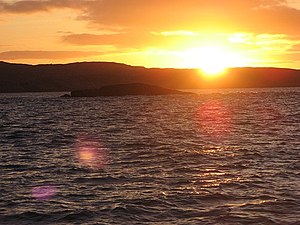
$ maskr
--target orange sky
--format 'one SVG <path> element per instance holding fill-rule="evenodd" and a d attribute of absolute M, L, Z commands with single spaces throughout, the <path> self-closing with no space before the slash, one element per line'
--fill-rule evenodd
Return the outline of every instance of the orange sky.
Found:
<path fill-rule="evenodd" d="M 300 0 L 294 0 L 159 0 L 35 0 L 28 1 L 2 0 L 0 4 L 0 61 L 17 62 L 34 64 L 45 63 L 64 63 L 78 61 L 112 61 L 149 67 L 202 67 L 209 57 L 217 63 L 222 63 L 226 66 L 263 66 L 300 68 Z M 214 56 L 209 55 L 210 49 L 214 50 Z"/>

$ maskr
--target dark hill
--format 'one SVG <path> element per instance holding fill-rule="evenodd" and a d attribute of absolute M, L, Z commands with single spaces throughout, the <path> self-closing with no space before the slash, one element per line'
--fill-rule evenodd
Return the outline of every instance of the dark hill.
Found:
<path fill-rule="evenodd" d="M 33 65 L 19 64 L 15 64 L 0 62 L 0 92 L 27 92 L 50 91 L 67 91 L 89 89 L 96 89 L 103 86 L 120 84 L 125 83 L 143 83 L 175 89 L 194 88 L 218 88 L 251 87 L 291 87 L 300 86 L 300 70 L 272 68 L 237 68 L 229 69 L 225 75 L 215 79 L 205 79 L 196 69 L 162 69 L 138 67 L 118 63 L 100 62 L 88 62 L 65 64 Z"/>
<path fill-rule="evenodd" d="M 177 90 L 164 88 L 152 85 L 143 84 L 139 83 L 132 83 L 130 84 L 124 84 L 105 86 L 101 88 L 97 89 L 84 90 L 72 91 L 71 93 L 71 97 L 87 97 L 108 96 L 115 96 L 136 95 L 194 95 L 193 93 L 180 91 Z"/>

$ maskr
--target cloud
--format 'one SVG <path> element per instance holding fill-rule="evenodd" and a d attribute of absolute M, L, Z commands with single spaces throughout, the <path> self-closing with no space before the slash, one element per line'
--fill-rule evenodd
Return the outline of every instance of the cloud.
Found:
<path fill-rule="evenodd" d="M 198 38 L 195 36 L 175 35 L 169 36 L 161 35 L 160 33 L 142 32 L 137 32 L 132 30 L 126 32 L 110 34 L 90 34 L 86 33 L 78 34 L 69 34 L 62 36 L 62 41 L 69 44 L 81 46 L 98 45 L 110 45 L 114 46 L 118 48 L 131 48 L 138 49 L 148 47 L 162 47 L 166 48 L 176 42 L 178 43 L 184 40 L 185 42 L 190 41 Z"/>
<path fill-rule="evenodd" d="M 66 35 L 62 37 L 63 41 L 71 44 L 84 46 L 85 45 L 113 45 L 119 47 L 137 47 L 135 48 L 141 47 L 147 45 L 147 43 L 152 42 L 155 36 L 148 33 L 136 33 L 132 32 L 134 33 L 129 33 L 107 34 L 100 35 L 94 34 L 89 34 L 85 33 L 81 34 L 74 34 Z"/>
<path fill-rule="evenodd" d="M 91 1 L 81 0 L 42 0 L 38 1 L 30 0 L 27 0 L 23 1 L 17 1 L 11 2 L 0 1 L 0 12 L 15 13 L 30 13 L 42 11 L 48 11 L 55 8 L 82 8 L 85 4 L 90 2 Z"/>
<path fill-rule="evenodd" d="M 289 61 L 291 63 L 295 63 L 299 64 L 300 60 L 300 52 L 296 52 L 292 53 L 289 53 L 285 55 L 285 59 Z"/>
<path fill-rule="evenodd" d="M 295 45 L 299 43 L 299 39 L 295 38 L 296 37 L 282 34 L 266 34 L 244 33 L 205 33 L 197 32 L 177 31 L 155 32 L 140 32 L 128 31 L 128 32 L 109 34 L 101 34 L 103 35 L 85 33 L 79 34 L 67 34 L 61 37 L 64 43 L 80 46 L 98 46 L 107 45 L 116 47 L 118 50 L 123 51 L 126 49 L 139 49 L 152 48 L 178 51 L 205 45 L 213 45 L 226 46 L 237 51 L 251 51 L 255 50 L 266 51 L 279 51 L 284 52 L 290 49 Z"/>
<path fill-rule="evenodd" d="M 79 10 L 78 19 L 85 20 L 97 25 L 101 28 L 122 28 L 123 30 L 132 29 L 139 31 L 157 32 L 175 30 L 203 31 L 222 32 L 243 32 L 266 33 L 299 33 L 297 28 L 300 17 L 300 10 L 294 8 L 285 0 L 243 0 L 239 1 L 235 0 L 186 0 L 182 1 L 176 0 L 154 0 L 150 1 L 140 0 L 70 0 L 41 0 L 39 1 L 29 0 L 24 1 L 6 2 L 0 0 L 0 11 L 12 13 L 31 13 L 41 11 L 47 11 L 57 8 L 75 8 Z"/>
<path fill-rule="evenodd" d="M 119 50 L 123 48 L 139 49 L 148 48 L 176 49 L 187 47 L 187 45 L 191 46 L 198 45 L 203 41 L 208 40 L 215 40 L 215 42 L 219 41 L 220 42 L 227 37 L 223 34 L 208 34 L 195 32 L 181 31 L 177 31 L 155 32 L 141 31 L 130 30 L 119 33 L 107 34 L 94 34 L 90 33 L 72 34 L 66 34 L 61 37 L 63 42 L 74 45 L 82 46 L 105 45 L 109 45 L 117 47 Z"/>
<path fill-rule="evenodd" d="M 211 31 L 225 32 L 223 31 L 237 32 L 274 33 L 292 33 L 299 32 L 295 28 L 300 18 L 300 11 L 285 5 L 285 0 L 245 0 L 241 1 L 231 0 L 190 0 L 180 1 L 168 0 L 164 1 L 158 0 L 147 1 L 135 0 L 122 1 L 116 0 L 104 0 L 98 1 L 90 2 L 82 18 L 90 21 L 101 26 L 105 26 L 131 28 L 138 30 L 157 31 L 172 30 Z"/>
<path fill-rule="evenodd" d="M 290 50 L 290 52 L 296 52 L 300 53 L 300 41 L 297 42 L 299 43 L 293 46 L 292 47 Z M 300 61 L 300 58 L 299 59 Z"/>
<path fill-rule="evenodd" d="M 92 52 L 72 51 L 7 51 L 5 52 L 0 52 L 0 60 L 8 60 L 29 59 L 59 59 L 78 58 L 84 57 L 97 56 L 103 54 L 102 52 Z"/>

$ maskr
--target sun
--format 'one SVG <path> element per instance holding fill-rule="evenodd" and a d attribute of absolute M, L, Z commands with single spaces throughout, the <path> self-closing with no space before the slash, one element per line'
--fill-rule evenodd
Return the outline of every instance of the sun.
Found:
<path fill-rule="evenodd" d="M 244 66 L 245 64 L 245 60 L 242 56 L 235 52 L 231 50 L 231 51 L 221 46 L 205 46 L 201 47 L 185 50 L 182 54 L 183 59 L 186 67 L 193 68 L 197 68 L 207 77 L 214 77 L 219 75 L 225 72 L 227 68 L 231 67 Z"/>

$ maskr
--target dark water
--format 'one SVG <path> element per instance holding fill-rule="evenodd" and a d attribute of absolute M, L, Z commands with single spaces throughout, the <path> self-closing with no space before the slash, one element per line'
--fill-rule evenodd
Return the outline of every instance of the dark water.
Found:
<path fill-rule="evenodd" d="M 56 97 L 60 94 L 0 94 L 0 224 L 62 224 L 300 224 L 300 89 L 244 89 L 212 92 L 208 91 L 201 91 L 199 96 L 150 96 L 83 98 L 70 99 Z"/>

